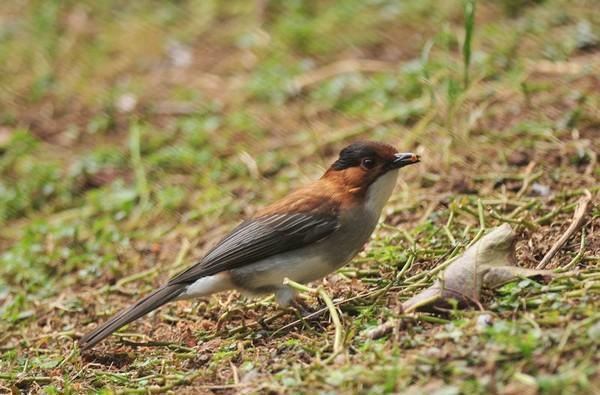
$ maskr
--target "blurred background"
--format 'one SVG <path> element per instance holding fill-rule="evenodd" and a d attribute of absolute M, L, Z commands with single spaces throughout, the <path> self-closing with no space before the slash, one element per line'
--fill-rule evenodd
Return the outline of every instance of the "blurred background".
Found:
<path fill-rule="evenodd" d="M 598 186 L 597 156 L 600 138 L 600 3 L 596 0 L 401 1 L 381 0 L 315 1 L 122 1 L 4 0 L 0 6 L 0 313 L 8 329 L 46 327 L 48 331 L 73 330 L 92 309 L 98 289 L 137 272 L 145 273 L 144 281 L 132 280 L 136 288 L 121 287 L 110 299 L 125 304 L 124 294 L 143 293 L 189 263 L 242 217 L 293 188 L 319 176 L 345 144 L 358 139 L 381 140 L 422 154 L 423 163 L 405 170 L 384 221 L 435 247 L 419 255 L 423 267 L 432 267 L 450 241 L 440 241 L 437 231 L 459 207 L 463 213 L 450 228 L 458 239 L 471 237 L 477 230 L 477 199 L 484 199 L 492 222 L 526 221 L 569 219 L 581 188 Z M 541 241 L 562 231 L 560 226 L 535 234 L 529 226 L 519 228 L 523 237 L 533 241 L 519 250 L 524 263 L 534 265 L 548 248 Z M 396 261 L 408 242 L 392 241 L 395 251 L 378 256 L 384 263 Z M 590 230 L 586 250 L 591 257 L 600 255 L 598 237 Z M 60 315 L 37 301 L 48 298 L 60 301 Z M 22 369 L 21 363 L 5 362 L 12 369 Z M 575 252 L 559 258 L 569 262 Z M 504 207 L 492 206 L 503 199 Z"/>

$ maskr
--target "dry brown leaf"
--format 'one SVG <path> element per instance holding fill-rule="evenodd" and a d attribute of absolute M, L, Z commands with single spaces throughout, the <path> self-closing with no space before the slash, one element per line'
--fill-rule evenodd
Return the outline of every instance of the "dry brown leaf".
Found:
<path fill-rule="evenodd" d="M 522 268 L 515 266 L 515 233 L 509 224 L 504 224 L 493 229 L 468 249 L 445 270 L 437 281 L 430 287 L 406 301 L 402 305 L 404 312 L 409 312 L 439 304 L 447 304 L 448 299 L 455 299 L 461 304 L 479 304 L 482 288 L 494 289 L 518 277 L 549 276 L 554 275 L 551 271 Z"/>

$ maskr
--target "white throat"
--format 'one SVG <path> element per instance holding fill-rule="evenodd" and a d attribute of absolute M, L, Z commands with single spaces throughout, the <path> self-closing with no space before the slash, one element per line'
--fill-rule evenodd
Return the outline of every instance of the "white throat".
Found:
<path fill-rule="evenodd" d="M 367 210 L 379 217 L 384 207 L 392 193 L 396 184 L 399 169 L 394 169 L 381 176 L 369 186 L 366 198 L 366 206 Z"/>

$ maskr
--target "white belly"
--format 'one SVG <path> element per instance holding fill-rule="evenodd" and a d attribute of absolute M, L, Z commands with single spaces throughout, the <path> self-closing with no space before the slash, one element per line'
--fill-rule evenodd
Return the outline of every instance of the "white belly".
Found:
<path fill-rule="evenodd" d="M 203 277 L 197 280 L 193 283 L 187 286 L 186 290 L 176 299 L 187 299 L 206 296 L 210 295 L 214 293 L 234 288 L 228 272 L 223 272 L 215 275 Z"/>
<path fill-rule="evenodd" d="M 324 277 L 333 270 L 331 264 L 318 255 L 309 255 L 288 253 L 263 260 L 250 265 L 246 270 L 234 270 L 246 278 L 244 283 L 238 284 L 243 288 L 250 289 L 273 288 L 281 287 L 285 278 L 302 283 L 310 282 Z M 247 272 L 252 275 L 244 276 Z"/>

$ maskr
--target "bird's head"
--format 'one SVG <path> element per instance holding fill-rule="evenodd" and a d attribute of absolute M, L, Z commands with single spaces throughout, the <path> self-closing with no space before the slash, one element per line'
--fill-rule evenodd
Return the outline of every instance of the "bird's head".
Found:
<path fill-rule="evenodd" d="M 398 171 L 401 168 L 420 161 L 419 154 L 398 152 L 393 146 L 383 143 L 368 141 L 360 141 L 352 144 L 341 150 L 338 158 L 327 170 L 323 177 L 338 185 L 355 196 L 361 196 L 367 200 L 362 199 L 375 210 L 380 210 L 388 199 L 393 190 L 396 182 Z"/>
<path fill-rule="evenodd" d="M 413 153 L 402 153 L 397 151 L 393 146 L 379 142 L 365 141 L 360 141 L 351 144 L 340 151 L 338 159 L 333 163 L 325 173 L 324 178 L 332 178 L 342 181 L 351 188 L 367 188 L 378 179 L 390 172 L 394 173 L 401 168 L 420 161 L 420 156 Z"/>

